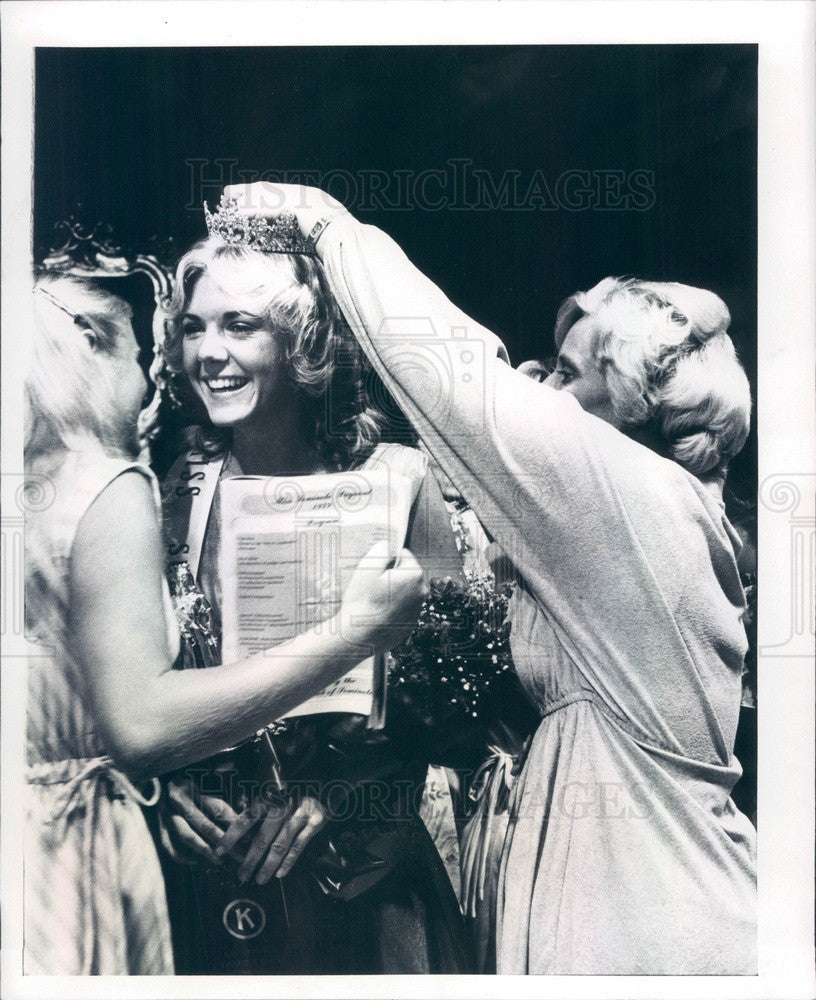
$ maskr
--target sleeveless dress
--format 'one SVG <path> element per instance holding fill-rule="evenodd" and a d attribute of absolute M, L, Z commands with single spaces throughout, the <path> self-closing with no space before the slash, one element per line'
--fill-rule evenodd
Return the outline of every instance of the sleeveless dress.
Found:
<path fill-rule="evenodd" d="M 156 803 L 157 784 L 146 799 L 113 764 L 97 733 L 82 669 L 71 653 L 71 639 L 67 623 L 71 550 L 80 521 L 97 496 L 117 477 L 132 470 L 150 480 L 158 499 L 155 479 L 147 468 L 96 452 L 71 452 L 31 470 L 50 479 L 54 500 L 46 509 L 28 514 L 26 521 L 26 613 L 28 634 L 40 648 L 29 657 L 27 716 L 27 786 L 25 848 L 25 973 L 39 975 L 173 974 L 173 963 L 164 886 L 157 855 L 141 807 Z M 173 627 L 168 600 L 167 629 Z"/>
<path fill-rule="evenodd" d="M 511 646 L 516 670 L 542 717 L 514 789 L 497 899 L 497 972 L 513 974 L 757 974 L 755 830 L 729 797 L 742 769 L 733 752 L 741 695 L 741 671 L 747 645 L 743 620 L 746 604 L 736 560 L 740 544 L 718 497 L 675 463 L 664 459 L 583 410 L 575 398 L 511 370 L 499 340 L 451 304 L 386 235 L 347 216 L 332 222 L 321 236 L 320 251 L 331 289 L 373 365 L 439 465 L 522 577 L 511 604 Z"/>
<path fill-rule="evenodd" d="M 291 974 L 466 973 L 472 969 L 463 923 L 445 868 L 417 812 L 428 764 L 390 735 L 387 714 L 385 730 L 367 735 L 363 717 L 334 713 L 290 719 L 285 732 L 273 736 L 285 780 L 292 786 L 316 784 L 373 782 L 396 817 L 380 825 L 374 814 L 356 816 L 367 808 L 365 792 L 350 797 L 359 802 L 348 822 L 331 821 L 324 832 L 348 846 L 349 858 L 364 854 L 367 838 L 379 828 L 392 838 L 394 862 L 382 877 L 352 899 L 332 898 L 311 875 L 309 849 L 284 879 L 272 878 L 267 885 L 239 884 L 228 872 L 199 865 L 181 865 L 163 855 L 178 972 L 185 974 Z M 221 586 L 219 574 L 220 522 L 217 484 L 212 481 L 213 468 L 218 479 L 242 473 L 230 455 L 212 460 L 190 450 L 173 466 L 163 485 L 165 523 L 171 559 L 190 559 L 192 571 L 213 610 L 216 627 L 220 626 Z M 365 469 L 384 468 L 403 479 L 415 500 L 426 471 L 426 458 L 414 448 L 381 443 L 363 465 Z M 255 916 L 259 932 L 239 938 L 228 925 L 237 902 Z M 236 786 L 253 770 L 245 752 L 235 760 Z M 203 510 L 193 490 L 211 491 Z"/>

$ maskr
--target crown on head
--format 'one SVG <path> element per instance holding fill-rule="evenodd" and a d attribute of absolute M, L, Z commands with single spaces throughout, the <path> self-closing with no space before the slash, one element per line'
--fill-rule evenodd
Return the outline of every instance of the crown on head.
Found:
<path fill-rule="evenodd" d="M 210 235 L 216 235 L 230 245 L 241 246 L 268 253 L 300 253 L 314 256 L 316 252 L 313 241 L 302 236 L 296 217 L 289 213 L 282 214 L 273 222 L 254 216 L 249 216 L 239 211 L 237 200 L 222 195 L 218 208 L 214 213 L 210 212 L 207 202 L 204 202 L 205 221 Z"/>

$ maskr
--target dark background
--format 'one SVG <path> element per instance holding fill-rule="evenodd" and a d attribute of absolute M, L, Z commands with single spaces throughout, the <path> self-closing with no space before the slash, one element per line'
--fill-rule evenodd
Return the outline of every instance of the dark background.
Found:
<path fill-rule="evenodd" d="M 167 262 L 204 234 L 201 199 L 216 203 L 222 183 L 317 171 L 360 218 L 386 229 L 459 306 L 504 338 L 514 361 L 550 354 L 553 320 L 562 299 L 610 274 L 674 280 L 708 287 L 723 296 L 733 315 L 732 333 L 753 385 L 756 377 L 756 45 L 604 46 L 113 49 L 40 49 L 36 61 L 34 257 L 39 257 L 58 242 L 53 225 L 76 210 L 87 225 L 104 220 L 125 247 L 158 251 Z M 413 197 L 402 209 L 380 208 L 355 180 L 360 171 L 380 171 L 395 182 L 386 202 L 396 201 L 396 171 L 450 170 L 452 158 L 467 159 L 499 188 L 504 172 L 517 170 L 522 194 L 538 168 L 552 194 L 565 170 L 653 172 L 653 198 L 646 209 L 589 207 L 589 198 L 575 211 L 558 198 L 527 210 L 461 208 L 463 197 L 435 210 Z M 732 468 L 731 487 L 750 500 L 756 491 L 756 433 Z M 434 199 L 440 187 L 431 180 L 426 190 Z"/>

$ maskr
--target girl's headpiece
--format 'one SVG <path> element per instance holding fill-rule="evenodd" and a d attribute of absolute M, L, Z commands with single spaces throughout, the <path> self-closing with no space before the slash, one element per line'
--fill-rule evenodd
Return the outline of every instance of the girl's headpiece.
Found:
<path fill-rule="evenodd" d="M 72 318 L 76 322 L 79 317 L 70 309 L 56 296 L 41 284 L 36 284 L 34 290 L 48 299 L 54 306 L 62 311 Z"/>

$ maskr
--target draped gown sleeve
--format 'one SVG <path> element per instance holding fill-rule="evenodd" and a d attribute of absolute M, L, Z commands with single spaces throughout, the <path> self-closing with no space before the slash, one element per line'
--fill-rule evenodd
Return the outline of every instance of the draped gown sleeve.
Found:
<path fill-rule="evenodd" d="M 745 604 L 736 563 L 736 539 L 720 502 L 697 479 L 583 410 L 572 396 L 535 382 L 510 368 L 499 339 L 455 307 L 382 232 L 346 217 L 333 221 L 321 238 L 320 251 L 332 290 L 373 365 L 447 475 L 512 561 L 523 579 L 513 603 L 512 649 L 521 679 L 544 716 L 517 787 L 515 821 L 505 849 L 504 889 L 499 898 L 498 972 L 754 972 L 755 922 L 753 827 L 734 809 L 729 792 L 742 771 L 733 755 L 746 641 L 742 620 Z M 612 817 L 603 800 L 609 784 L 622 787 L 632 804 L 630 820 Z M 579 822 L 571 806 L 577 789 L 592 800 Z"/>

